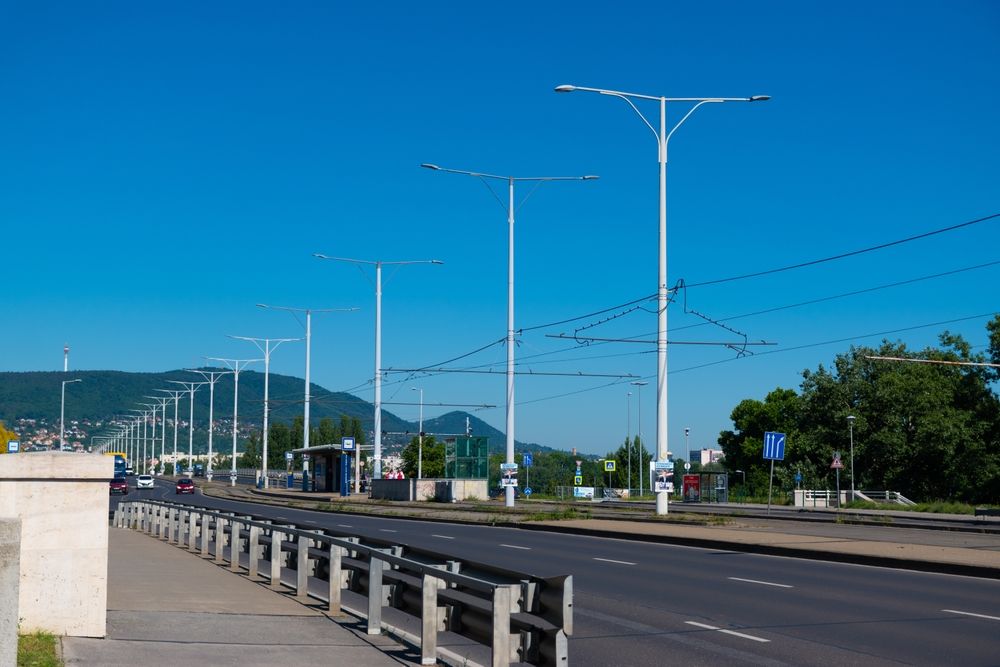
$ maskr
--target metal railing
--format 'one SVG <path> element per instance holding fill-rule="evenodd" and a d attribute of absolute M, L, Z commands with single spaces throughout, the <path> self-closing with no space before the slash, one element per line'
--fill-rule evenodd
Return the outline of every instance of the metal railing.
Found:
<path fill-rule="evenodd" d="M 114 526 L 142 531 L 224 565 L 251 578 L 265 578 L 273 590 L 292 589 L 299 598 L 310 597 L 327 602 L 330 614 L 342 614 L 342 591 L 347 590 L 367 597 L 366 632 L 372 635 L 381 634 L 383 606 L 401 611 L 406 621 L 420 624 L 419 642 L 423 664 L 437 663 L 439 633 L 447 630 L 489 647 L 493 667 L 518 662 L 540 665 L 568 665 L 568 636 L 572 634 L 572 576 L 544 578 L 476 563 L 461 562 L 438 553 L 370 539 L 363 545 L 359 537 L 333 534 L 221 511 L 150 500 L 120 502 L 113 516 Z M 282 569 L 289 571 L 288 583 L 282 581 Z"/>

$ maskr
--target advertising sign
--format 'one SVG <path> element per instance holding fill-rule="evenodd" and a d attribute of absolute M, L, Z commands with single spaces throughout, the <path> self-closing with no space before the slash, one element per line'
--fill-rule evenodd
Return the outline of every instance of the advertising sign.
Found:
<path fill-rule="evenodd" d="M 654 492 L 672 492 L 673 488 L 673 461 L 663 462 L 657 461 L 655 470 L 656 474 L 654 481 Z M 669 463 L 669 467 L 665 466 Z"/>
<path fill-rule="evenodd" d="M 517 479 L 518 473 L 517 464 L 505 464 L 501 464 L 501 486 L 506 487 L 518 487 Z"/>
<path fill-rule="evenodd" d="M 700 476 L 696 475 L 684 474 L 682 482 L 682 493 L 684 501 L 696 502 L 700 501 Z"/>
<path fill-rule="evenodd" d="M 595 491 L 595 487 L 591 487 L 575 486 L 574 489 L 574 498 L 580 498 L 593 499 Z"/>

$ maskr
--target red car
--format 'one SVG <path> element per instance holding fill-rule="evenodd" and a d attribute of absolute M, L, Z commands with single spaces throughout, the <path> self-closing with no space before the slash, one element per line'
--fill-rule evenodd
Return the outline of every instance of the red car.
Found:
<path fill-rule="evenodd" d="M 178 479 L 175 485 L 175 493 L 178 494 L 184 493 L 193 494 L 195 488 L 192 479 L 187 478 Z"/>
<path fill-rule="evenodd" d="M 127 481 L 121 478 L 117 478 L 110 481 L 110 486 L 109 493 L 113 494 L 117 493 L 125 495 L 129 492 Z"/>

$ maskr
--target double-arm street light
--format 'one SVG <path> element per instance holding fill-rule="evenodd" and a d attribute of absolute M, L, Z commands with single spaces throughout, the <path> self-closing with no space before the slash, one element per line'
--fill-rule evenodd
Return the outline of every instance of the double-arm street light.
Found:
<path fill-rule="evenodd" d="M 634 110 L 643 122 L 653 133 L 657 141 L 659 168 L 659 249 L 657 301 L 658 305 L 657 364 L 657 460 L 666 461 L 668 454 L 667 367 L 667 308 L 668 304 L 666 234 L 666 171 L 669 140 L 674 133 L 697 109 L 706 104 L 732 102 L 756 102 L 771 99 L 767 95 L 733 98 L 672 98 L 569 85 L 560 85 L 555 88 L 556 92 L 564 93 L 578 91 L 597 93 L 622 99 Z M 659 103 L 659 131 L 655 128 L 639 110 L 633 100 L 651 100 Z M 668 102 L 675 103 L 687 103 L 692 105 L 685 115 L 668 132 L 666 118 L 666 106 Z M 665 491 L 656 494 L 656 514 L 667 514 L 669 510 L 669 496 Z"/>
<path fill-rule="evenodd" d="M 173 434 L 173 474 L 177 476 L 177 456 L 178 434 L 178 412 L 180 396 L 187 392 L 179 390 L 159 389 L 157 391 L 168 394 L 168 398 L 173 399 L 174 403 Z M 165 413 L 164 415 L 164 432 L 165 430 Z M 165 468 L 165 463 L 161 468 Z M 163 454 L 161 449 L 161 455 Z"/>
<path fill-rule="evenodd" d="M 165 467 L 166 423 L 166 405 L 171 399 L 171 397 L 150 396 L 144 397 L 159 402 L 159 406 L 161 410 L 162 425 L 161 428 L 161 438 L 159 466 L 160 476 L 164 473 Z M 153 439 L 153 453 L 155 459 L 155 412 L 154 410 Z M 176 418 L 175 420 L 175 445 L 176 443 Z M 156 390 L 159 391 L 169 391 L 167 390 Z"/>
<path fill-rule="evenodd" d="M 432 264 L 444 264 L 441 260 L 434 259 L 428 260 L 387 261 L 377 260 L 362 260 L 329 256 L 314 252 L 314 257 L 326 260 L 338 261 L 363 265 L 374 265 L 376 270 L 375 350 L 374 397 L 374 448 L 373 477 L 381 480 L 382 442 L 381 413 L 381 381 L 382 377 L 381 356 L 381 306 L 382 284 L 382 266 L 387 265 Z"/>
<path fill-rule="evenodd" d="M 241 359 L 211 358 L 210 356 L 209 360 L 218 361 L 225 364 L 230 370 L 234 377 L 234 403 L 232 437 L 232 453 L 230 475 L 231 486 L 235 486 L 237 478 L 236 460 L 237 446 L 238 414 L 238 399 L 239 377 L 240 373 L 251 363 L 262 361 L 262 359 Z"/>
<path fill-rule="evenodd" d="M 70 380 L 62 381 L 61 396 L 60 427 L 60 436 L 59 440 L 60 446 L 60 451 L 63 451 L 65 446 L 64 433 L 64 419 L 65 397 L 65 389 L 67 384 L 82 382 L 82 379 L 74 379 Z"/>
<path fill-rule="evenodd" d="M 206 382 L 188 382 L 173 380 L 167 382 L 178 384 L 185 388 L 184 392 L 189 393 L 189 449 L 187 462 L 187 466 L 191 468 L 193 473 L 193 409 L 194 393 Z M 175 474 L 177 474 L 177 468 L 176 450 L 175 453 Z"/>
<path fill-rule="evenodd" d="M 514 253 L 515 193 L 515 183 L 520 182 L 535 182 L 537 188 L 542 182 L 557 181 L 570 181 L 595 180 L 599 176 L 591 175 L 563 177 L 559 176 L 531 177 L 504 176 L 470 171 L 446 168 L 424 162 L 421 167 L 436 171 L 476 177 L 489 187 L 489 181 L 497 180 L 506 182 L 508 187 L 507 210 L 508 232 L 508 282 L 507 327 L 506 344 L 507 348 L 506 389 L 506 464 L 513 464 L 515 438 L 514 425 Z M 505 489 L 505 506 L 514 507 L 514 488 L 508 485 Z"/>
<path fill-rule="evenodd" d="M 313 313 L 348 312 L 359 310 L 357 308 L 319 309 L 300 308 L 262 304 L 256 306 L 265 309 L 289 311 L 300 323 L 297 313 L 305 313 L 305 383 L 303 437 L 303 448 L 308 449 L 310 445 L 310 411 L 311 393 L 310 389 L 311 345 L 311 317 Z M 308 492 L 309 488 L 308 476 L 309 472 L 309 463 L 308 456 L 303 456 L 303 490 Z"/>
<path fill-rule="evenodd" d="M 213 443 L 214 421 L 214 386 L 223 375 L 229 374 L 233 371 L 224 370 L 204 369 L 188 369 L 188 371 L 197 373 L 205 379 L 205 383 L 209 385 L 210 389 L 208 430 L 208 450 L 207 455 L 208 459 L 205 468 L 205 473 L 207 481 L 212 481 L 213 475 Z"/>
<path fill-rule="evenodd" d="M 269 410 L 269 369 L 271 353 L 284 342 L 298 341 L 302 339 L 284 338 L 280 339 L 237 336 L 229 336 L 232 338 L 253 343 L 264 355 L 264 404 L 262 450 L 262 484 L 264 489 L 269 488 L 268 467 Z"/>

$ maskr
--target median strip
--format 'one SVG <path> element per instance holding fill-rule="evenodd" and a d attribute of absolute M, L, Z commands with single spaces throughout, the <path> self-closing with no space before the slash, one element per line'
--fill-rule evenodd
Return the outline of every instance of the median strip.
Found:
<path fill-rule="evenodd" d="M 514 545 L 504 544 L 500 544 L 501 547 L 503 547 L 522 550 L 529 550 L 532 548 L 527 547 Z"/>

